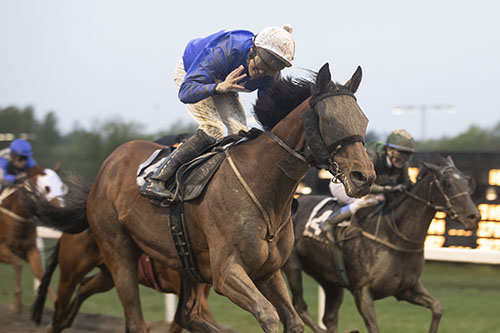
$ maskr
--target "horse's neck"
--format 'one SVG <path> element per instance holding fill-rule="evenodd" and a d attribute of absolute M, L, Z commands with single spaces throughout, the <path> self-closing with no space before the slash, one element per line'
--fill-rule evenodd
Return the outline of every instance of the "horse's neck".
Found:
<path fill-rule="evenodd" d="M 426 237 L 429 226 L 436 212 L 436 210 L 422 202 L 415 199 L 407 195 L 405 199 L 401 203 L 395 210 L 393 216 L 395 222 L 402 234 L 413 240 L 420 241 L 424 241 Z M 431 183 L 426 179 L 422 179 L 411 188 L 411 193 L 427 201 L 431 200 Z"/>
<path fill-rule="evenodd" d="M 249 182 L 251 187 L 267 209 L 273 210 L 277 207 L 283 207 L 283 212 L 275 212 L 278 214 L 287 214 L 287 205 L 291 205 L 291 200 L 294 194 L 299 181 L 307 172 L 310 168 L 308 164 L 300 160 L 280 145 L 267 134 L 263 134 L 259 138 L 248 143 L 248 148 L 241 147 L 241 150 L 234 150 L 235 160 L 236 164 L 238 157 L 242 157 L 246 162 L 244 167 L 251 176 L 244 176 Z M 273 134 L 289 147 L 296 151 L 302 151 L 305 145 L 305 136 L 303 128 L 302 114 L 309 109 L 308 99 L 283 119 L 272 129 Z M 287 164 L 286 173 L 283 169 L 283 164 Z"/>

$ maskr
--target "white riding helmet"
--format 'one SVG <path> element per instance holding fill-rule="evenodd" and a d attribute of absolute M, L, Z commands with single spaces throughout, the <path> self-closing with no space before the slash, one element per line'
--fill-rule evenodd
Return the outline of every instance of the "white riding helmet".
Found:
<path fill-rule="evenodd" d="M 267 51 L 270 53 L 283 63 L 284 67 L 291 67 L 295 51 L 295 43 L 292 35 L 293 29 L 291 25 L 285 25 L 282 27 L 270 27 L 266 28 L 257 34 L 254 38 L 254 45 L 257 47 Z"/>

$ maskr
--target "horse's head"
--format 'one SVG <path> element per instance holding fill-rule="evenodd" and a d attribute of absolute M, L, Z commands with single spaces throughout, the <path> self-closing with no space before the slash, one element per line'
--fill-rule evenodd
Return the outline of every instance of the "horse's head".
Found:
<path fill-rule="evenodd" d="M 481 217 L 479 211 L 470 196 L 474 189 L 474 183 L 473 179 L 465 175 L 455 167 L 451 157 L 448 157 L 443 165 L 439 165 L 423 162 L 422 163 L 423 168 L 419 174 L 419 180 L 425 177 L 430 177 L 430 188 L 431 196 L 428 201 L 437 209 L 446 213 L 451 218 L 462 224 L 468 230 L 476 228 Z"/>
<path fill-rule="evenodd" d="M 40 167 L 35 167 L 29 174 L 29 179 L 32 189 L 36 189 L 37 193 L 39 194 L 48 201 L 55 205 L 60 206 L 64 205 L 64 196 L 67 192 L 67 187 L 62 181 L 58 174 L 54 170 L 46 168 Z"/>
<path fill-rule="evenodd" d="M 327 63 L 320 70 L 317 75 L 316 81 L 312 89 L 312 96 L 310 101 L 311 109 L 304 114 L 304 125 L 307 137 L 307 145 L 317 167 L 321 167 L 328 170 L 343 183 L 347 194 L 352 197 L 360 197 L 367 194 L 376 176 L 372 163 L 363 145 L 368 120 L 358 105 L 354 94 L 360 85 L 362 73 L 359 66 L 350 80 L 344 85 L 337 84 L 331 81 L 331 74 Z"/>

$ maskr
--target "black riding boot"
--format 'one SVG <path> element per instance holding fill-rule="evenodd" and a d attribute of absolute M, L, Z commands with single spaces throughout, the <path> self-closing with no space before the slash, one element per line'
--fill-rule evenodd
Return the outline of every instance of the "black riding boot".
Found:
<path fill-rule="evenodd" d="M 334 229 L 337 224 L 350 218 L 353 215 L 349 209 L 349 204 L 337 210 L 325 221 L 320 225 L 320 229 L 324 232 L 328 240 L 335 243 Z"/>
<path fill-rule="evenodd" d="M 179 167 L 197 156 L 205 148 L 209 145 L 214 143 L 215 139 L 208 135 L 203 130 L 198 130 L 195 134 L 179 145 L 179 147 L 167 158 L 153 175 L 145 177 L 145 183 L 141 186 L 140 191 L 141 194 L 151 199 L 158 199 L 160 200 L 169 198 L 173 200 L 173 194 L 166 190 L 165 184 L 176 172 Z"/>

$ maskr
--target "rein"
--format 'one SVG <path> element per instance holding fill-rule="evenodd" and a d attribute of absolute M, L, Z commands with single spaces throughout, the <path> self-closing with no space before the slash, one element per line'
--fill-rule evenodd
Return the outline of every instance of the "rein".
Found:
<path fill-rule="evenodd" d="M 422 198 L 414 194 L 407 190 L 404 190 L 403 193 L 420 202 L 438 211 L 442 211 L 446 213 L 450 218 L 454 219 L 458 218 L 458 214 L 454 208 L 451 202 L 454 198 L 470 194 L 466 191 L 458 193 L 450 197 L 445 193 L 442 187 L 440 180 L 439 181 L 440 176 L 453 169 L 454 168 L 450 166 L 441 170 L 439 175 L 430 183 L 431 185 L 429 189 L 429 198 L 430 198 L 431 194 L 432 185 L 435 184 L 444 198 L 446 203 L 446 207 L 440 206 L 432 203 L 430 199 L 425 199 Z"/>
<path fill-rule="evenodd" d="M 381 221 L 382 212 L 378 213 L 378 217 L 375 235 L 368 232 L 359 227 L 358 227 L 362 235 L 367 238 L 382 244 L 390 248 L 400 252 L 411 253 L 418 253 L 423 252 L 424 248 L 424 242 L 419 242 L 409 239 L 400 232 L 396 224 L 392 222 L 392 219 L 389 219 L 389 227 L 394 231 L 397 236 L 406 241 L 415 244 L 420 245 L 420 247 L 415 249 L 410 249 L 401 247 L 394 244 L 388 241 L 377 236 L 379 228 Z"/>
<path fill-rule="evenodd" d="M 403 193 L 417 201 L 418 201 L 435 210 L 444 212 L 453 219 L 457 219 L 458 215 L 451 202 L 455 198 L 470 194 L 466 191 L 458 193 L 452 196 L 448 196 L 443 189 L 441 184 L 440 177 L 447 172 L 448 172 L 454 168 L 450 166 L 440 171 L 439 175 L 430 182 L 429 193 L 429 199 L 425 199 L 414 194 L 408 190 L 404 190 Z M 389 220 L 388 225 L 393 230 L 396 235 L 407 242 L 419 245 L 421 245 L 421 248 L 415 249 L 410 249 L 402 248 L 378 237 L 377 237 L 381 216 L 380 212 L 375 235 L 368 233 L 360 228 L 362 235 L 387 246 L 397 251 L 404 252 L 414 253 L 423 251 L 424 243 L 412 240 L 407 237 L 403 234 L 401 232 L 391 217 Z M 435 184 L 444 198 L 446 203 L 446 207 L 435 204 L 431 202 L 431 192 L 433 184 Z"/>
<path fill-rule="evenodd" d="M 23 217 L 15 213 L 10 210 L 0 206 L 0 212 L 11 217 L 12 218 L 18 221 L 25 222 L 29 221 L 29 219 Z M 14 187 L 5 189 L 0 196 L 0 202 L 1 204 L 2 200 L 8 197 L 14 193 L 22 187 L 23 186 L 16 186 Z"/>

